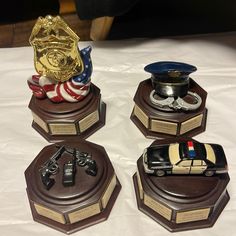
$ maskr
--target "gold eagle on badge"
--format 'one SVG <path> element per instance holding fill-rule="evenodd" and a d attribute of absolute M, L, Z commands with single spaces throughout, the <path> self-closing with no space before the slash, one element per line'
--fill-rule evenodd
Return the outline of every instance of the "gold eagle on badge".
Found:
<path fill-rule="evenodd" d="M 36 71 L 41 75 L 55 80 L 59 82 L 63 82 L 68 80 L 72 77 L 79 74 L 83 71 L 83 64 L 78 47 L 79 38 L 61 17 L 59 16 L 54 17 L 50 16 L 46 16 L 45 18 L 39 17 L 32 31 L 29 41 L 34 49 L 34 62 Z"/>

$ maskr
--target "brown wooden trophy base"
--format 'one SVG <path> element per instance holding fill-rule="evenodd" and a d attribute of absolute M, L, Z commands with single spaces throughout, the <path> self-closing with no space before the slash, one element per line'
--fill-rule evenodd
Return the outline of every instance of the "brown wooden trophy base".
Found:
<path fill-rule="evenodd" d="M 147 138 L 168 138 L 176 136 L 187 136 L 191 137 L 205 131 L 206 126 L 207 112 L 205 105 L 207 95 L 206 91 L 201 88 L 194 80 L 190 79 L 189 91 L 196 92 L 200 96 L 202 100 L 202 104 L 197 110 L 193 111 L 169 111 L 161 110 L 151 103 L 149 96 L 153 89 L 151 79 L 144 80 L 139 85 L 134 98 L 135 105 L 130 118 L 134 123 Z M 186 95 L 186 100 L 190 99 Z"/>
<path fill-rule="evenodd" d="M 86 138 L 105 125 L 106 104 L 102 102 L 101 98 L 100 89 L 91 83 L 90 92 L 83 100 L 76 103 L 63 102 L 61 103 L 54 103 L 47 99 L 38 99 L 32 96 L 29 107 L 32 112 L 33 117 L 33 121 L 32 125 L 34 129 L 42 135 L 47 141 L 52 142 L 56 142 L 68 140 L 76 140 L 79 138 Z"/>
<path fill-rule="evenodd" d="M 229 175 L 227 174 L 216 175 L 212 177 L 207 177 L 200 175 L 169 175 L 163 177 L 159 177 L 145 173 L 143 168 L 142 157 L 140 157 L 137 162 L 137 172 L 133 175 L 134 186 L 136 194 L 138 209 L 153 219 L 167 229 L 172 232 L 210 227 L 213 226 L 219 216 L 229 200 L 229 195 L 226 189 L 226 187 L 229 181 Z M 169 139 L 169 141 L 163 140 L 156 141 L 152 144 L 161 144 L 175 142 L 176 139 Z"/>
<path fill-rule="evenodd" d="M 63 187 L 62 180 L 63 166 L 71 157 L 68 153 L 64 152 L 62 157 L 57 162 L 59 166 L 59 172 L 55 175 L 51 175 L 50 179 L 54 177 L 55 183 L 49 190 L 46 189 L 41 180 L 41 176 L 39 170 L 44 162 L 58 150 L 55 145 L 46 146 L 37 156 L 26 170 L 25 175 L 27 186 L 27 192 L 31 208 L 33 219 L 38 222 L 46 225 L 63 232 L 69 234 L 106 220 L 108 217 L 115 202 L 121 188 L 119 181 L 115 174 L 114 169 L 104 148 L 98 145 L 82 140 L 75 142 L 63 142 L 59 144 L 68 147 L 78 148 L 81 151 L 90 153 L 92 155 L 92 159 L 96 161 L 97 167 L 97 175 L 93 176 L 86 174 L 85 167 L 76 166 L 75 185 L 68 187 Z"/>

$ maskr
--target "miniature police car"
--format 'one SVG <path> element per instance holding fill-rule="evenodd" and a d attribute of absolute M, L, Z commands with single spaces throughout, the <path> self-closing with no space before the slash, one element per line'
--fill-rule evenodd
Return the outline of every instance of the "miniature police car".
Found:
<path fill-rule="evenodd" d="M 227 173 L 228 171 L 227 163 L 223 148 L 217 144 L 209 144 L 201 143 L 194 141 L 189 141 L 185 142 L 161 145 L 151 146 L 145 149 L 143 155 L 143 161 L 144 171 L 149 174 L 154 174 L 158 176 L 163 176 L 166 174 L 202 174 L 206 176 L 213 176 L 214 174 L 218 174 Z"/>

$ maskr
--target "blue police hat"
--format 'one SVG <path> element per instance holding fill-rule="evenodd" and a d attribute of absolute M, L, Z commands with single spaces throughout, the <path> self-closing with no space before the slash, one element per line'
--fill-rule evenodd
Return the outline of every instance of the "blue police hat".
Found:
<path fill-rule="evenodd" d="M 190 74 L 198 69 L 194 66 L 189 64 L 179 62 L 167 61 L 159 61 L 161 62 L 156 62 L 145 66 L 144 70 L 152 74 L 151 81 L 152 79 L 152 84 L 157 93 L 163 96 L 180 96 L 182 97 L 186 95 L 188 91 L 189 81 L 189 74 Z"/>
<path fill-rule="evenodd" d="M 158 62 L 152 63 L 146 66 L 145 66 L 144 70 L 150 73 L 155 77 L 164 77 L 168 78 L 173 77 L 180 77 L 185 78 L 189 76 L 189 74 L 197 70 L 198 69 L 194 66 L 189 64 L 179 62 L 167 61 L 162 61 Z"/>

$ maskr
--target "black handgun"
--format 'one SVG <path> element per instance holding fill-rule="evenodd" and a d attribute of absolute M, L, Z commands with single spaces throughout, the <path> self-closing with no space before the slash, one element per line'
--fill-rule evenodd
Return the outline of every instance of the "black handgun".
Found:
<path fill-rule="evenodd" d="M 79 151 L 81 150 L 75 149 L 75 155 L 76 161 L 78 165 L 83 167 L 87 166 L 86 171 L 87 174 L 94 176 L 96 176 L 97 172 L 97 166 L 95 160 L 92 160 L 92 158 L 91 154 L 84 152 Z"/>
<path fill-rule="evenodd" d="M 55 182 L 56 181 L 52 178 L 50 178 L 51 175 L 55 175 L 58 171 L 59 167 L 58 166 L 57 161 L 62 155 L 65 150 L 65 146 L 60 146 L 60 147 L 55 154 L 46 161 L 42 166 L 39 171 L 40 171 L 41 179 L 43 184 L 48 191 L 54 184 Z"/>
<path fill-rule="evenodd" d="M 80 151 L 79 149 L 73 148 L 66 148 L 66 151 L 74 156 L 77 164 L 78 165 L 82 167 L 87 167 L 85 171 L 86 171 L 86 173 L 92 176 L 96 176 L 97 172 L 97 168 L 96 161 L 91 159 L 93 158 L 92 157 L 90 153 Z"/>

